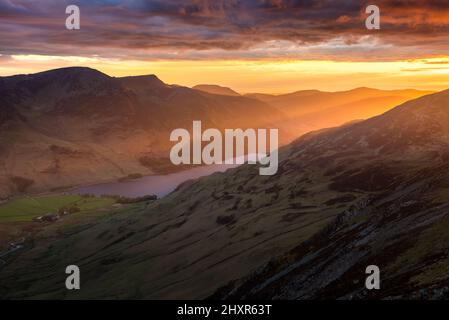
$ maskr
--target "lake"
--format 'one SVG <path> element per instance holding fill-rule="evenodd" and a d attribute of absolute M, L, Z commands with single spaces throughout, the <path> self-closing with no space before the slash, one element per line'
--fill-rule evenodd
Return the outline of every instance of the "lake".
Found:
<path fill-rule="evenodd" d="M 115 182 L 105 183 L 75 188 L 67 192 L 70 194 L 92 194 L 97 196 L 106 195 L 114 195 L 128 197 L 137 197 L 154 194 L 160 198 L 165 196 L 176 189 L 177 186 L 186 181 L 192 179 L 196 179 L 217 172 L 223 172 L 231 168 L 239 167 L 242 164 L 235 164 L 237 159 L 234 159 L 234 164 L 220 164 L 206 165 L 174 173 L 163 175 L 144 176 L 144 177 L 122 182 Z M 245 157 L 245 160 L 253 159 L 258 155 L 250 155 Z"/>

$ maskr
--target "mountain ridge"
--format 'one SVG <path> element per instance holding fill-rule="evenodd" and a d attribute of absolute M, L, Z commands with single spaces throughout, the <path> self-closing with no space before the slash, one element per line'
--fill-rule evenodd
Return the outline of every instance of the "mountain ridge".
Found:
<path fill-rule="evenodd" d="M 0 124 L 3 157 L 0 161 L 0 197 L 17 194 L 18 190 L 12 181 L 17 176 L 22 177 L 26 176 L 34 181 L 27 192 L 42 192 L 54 188 L 108 181 L 135 173 L 147 175 L 177 169 L 169 163 L 168 157 L 170 144 L 169 135 L 174 128 L 190 128 L 193 120 L 202 120 L 204 126 L 219 128 L 268 126 L 273 121 L 282 117 L 282 113 L 265 103 L 247 98 L 222 96 L 202 93 L 186 87 L 167 85 L 153 75 L 115 78 L 90 68 L 76 67 L 52 70 L 35 74 L 0 78 L 0 105 L 2 109 Z M 78 157 L 56 154 L 51 150 L 54 145 L 78 151 Z M 17 164 L 16 159 L 19 154 L 22 161 Z"/>
<path fill-rule="evenodd" d="M 193 87 L 191 88 L 193 89 L 210 93 L 215 94 L 233 96 L 240 96 L 240 94 L 232 89 L 228 87 L 222 87 L 224 86 L 205 84 L 201 84 Z"/>
<path fill-rule="evenodd" d="M 315 90 L 307 91 L 299 106 L 295 103 L 293 110 L 246 96 L 216 94 L 176 85 L 167 85 L 154 75 L 122 77 L 112 77 L 94 69 L 82 67 L 72 67 L 46 71 L 35 74 L 0 77 L 0 103 L 1 109 L 0 126 L 3 157 L 0 161 L 0 198 L 18 194 L 17 186 L 12 182 L 25 175 L 34 181 L 27 191 L 40 192 L 62 187 L 110 181 L 131 174 L 147 175 L 176 170 L 168 161 L 169 133 L 175 128 L 190 128 L 193 120 L 201 120 L 204 127 L 211 127 L 223 130 L 227 128 L 279 128 L 280 145 L 286 144 L 304 133 L 326 127 L 330 127 L 378 114 L 412 97 L 389 97 L 380 92 L 377 100 L 367 101 L 361 96 L 349 99 L 351 103 L 339 105 L 333 97 Z M 59 146 L 76 151 L 77 158 L 54 153 L 51 146 Z M 321 95 L 316 102 L 312 96 Z M 19 155 L 23 162 L 16 162 Z"/>

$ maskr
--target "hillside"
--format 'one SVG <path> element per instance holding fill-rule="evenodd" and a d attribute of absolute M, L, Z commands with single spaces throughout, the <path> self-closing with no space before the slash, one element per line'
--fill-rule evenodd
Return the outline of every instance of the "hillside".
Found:
<path fill-rule="evenodd" d="M 270 127 L 271 123 L 283 118 L 283 113 L 263 102 L 249 98 L 215 95 L 183 87 L 167 85 L 153 75 L 132 77 L 114 78 L 95 70 L 81 67 L 52 70 L 41 73 L 0 78 L 0 183 L 0 198 L 17 193 L 46 191 L 56 188 L 82 184 L 96 183 L 120 178 L 134 173 L 147 174 L 176 170 L 168 161 L 169 148 L 173 145 L 169 140 L 170 131 L 177 128 L 191 129 L 193 120 L 202 120 L 204 127 L 225 128 Z"/>
<path fill-rule="evenodd" d="M 449 199 L 449 134 L 449 90 L 407 103 L 383 115 L 358 124 L 336 130 L 332 135 L 324 133 L 309 141 L 299 141 L 294 144 L 292 154 L 316 155 L 316 161 L 325 167 L 330 189 L 334 190 L 363 193 L 363 197 L 349 208 L 342 207 L 339 215 L 326 227 L 287 253 L 271 261 L 251 275 L 218 290 L 214 297 L 233 299 L 364 299 L 368 298 L 385 299 L 446 299 L 449 291 L 448 263 Z M 381 269 L 382 281 L 381 290 L 368 292 L 364 287 L 365 267 L 372 264 L 378 265 Z"/>
<path fill-rule="evenodd" d="M 449 90 L 408 102 L 378 117 L 341 127 L 307 134 L 280 151 L 279 172 L 273 176 L 259 176 L 256 166 L 244 166 L 185 183 L 170 195 L 147 206 L 130 208 L 101 221 L 79 226 L 52 236 L 42 236 L 0 271 L 0 296 L 8 298 L 44 297 L 49 298 L 205 298 L 211 296 L 222 298 L 365 298 L 370 294 L 363 290 L 364 268 L 367 264 L 379 264 L 383 273 L 382 290 L 376 293 L 381 298 L 420 297 L 424 294 L 439 298 L 447 292 L 448 212 L 447 200 L 449 195 Z M 83 290 L 70 293 L 60 287 L 65 275 L 54 270 L 64 270 L 66 264 L 77 264 L 82 268 Z"/>

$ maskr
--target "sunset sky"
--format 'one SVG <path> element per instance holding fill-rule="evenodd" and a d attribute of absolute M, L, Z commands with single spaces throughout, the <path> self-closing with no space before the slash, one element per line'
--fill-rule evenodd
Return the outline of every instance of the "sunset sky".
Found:
<path fill-rule="evenodd" d="M 113 76 L 155 74 L 165 82 L 189 86 L 204 83 L 212 83 L 231 87 L 239 92 L 258 92 L 281 93 L 304 89 L 341 90 L 364 86 L 388 89 L 411 88 L 440 90 L 449 88 L 449 1 L 441 0 L 382 0 L 366 2 L 360 1 L 302 0 L 121 0 L 71 0 L 44 0 L 40 1 L 0 0 L 0 76 L 29 73 L 67 66 L 90 66 Z M 368 4 L 376 4 L 381 9 L 381 30 L 366 30 L 365 25 L 365 9 Z M 67 30 L 65 26 L 65 7 L 70 4 L 79 5 L 81 12 L 81 30 Z"/>

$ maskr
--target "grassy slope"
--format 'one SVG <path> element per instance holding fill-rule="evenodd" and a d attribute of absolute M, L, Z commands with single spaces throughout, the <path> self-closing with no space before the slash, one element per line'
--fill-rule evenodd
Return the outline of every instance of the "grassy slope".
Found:
<path fill-rule="evenodd" d="M 80 196 L 70 195 L 57 196 L 33 197 L 27 197 L 19 198 L 8 203 L 0 206 L 0 223 L 9 222 L 29 221 L 38 216 L 51 212 L 55 212 L 60 208 L 64 206 L 75 205 L 80 208 L 81 212 L 100 208 L 112 205 L 116 200 L 109 198 L 84 198 Z"/>
<path fill-rule="evenodd" d="M 82 222 L 72 229 L 54 233 L 47 230 L 36 238 L 33 245 L 1 270 L 0 297 L 65 298 L 205 298 L 232 279 L 239 278 L 267 262 L 270 258 L 288 250 L 320 230 L 338 214 L 357 200 L 355 195 L 345 202 L 334 201 L 327 206 L 322 204 L 349 193 L 338 194 L 329 190 L 321 175 L 305 171 L 291 163 L 282 169 L 284 174 L 271 177 L 260 177 L 256 167 L 234 169 L 228 174 L 217 173 L 186 185 L 176 192 L 147 206 L 142 205 L 125 207 L 103 219 L 91 222 Z M 83 269 L 83 290 L 79 292 L 67 292 L 61 284 L 65 280 L 64 268 L 69 264 L 77 264 Z M 286 159 L 289 153 L 287 149 L 280 157 Z M 23 275 L 19 280 L 13 276 L 19 273 Z M 43 281 L 33 279 L 38 275 Z M 307 183 L 312 177 L 315 183 Z M 32 271 L 28 266 L 33 263 Z"/>

